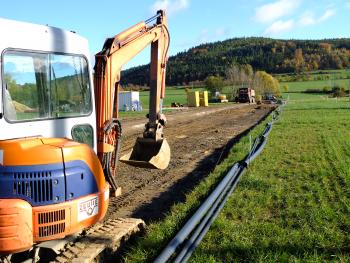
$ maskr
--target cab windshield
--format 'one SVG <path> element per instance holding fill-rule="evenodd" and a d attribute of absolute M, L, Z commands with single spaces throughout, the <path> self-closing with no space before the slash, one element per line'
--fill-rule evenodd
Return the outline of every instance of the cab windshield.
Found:
<path fill-rule="evenodd" d="M 5 119 L 13 122 L 20 121 L 73 117 L 90 114 L 92 109 L 91 100 L 91 94 L 87 62 L 85 58 L 81 56 L 17 51 L 6 51 L 2 57 L 3 67 L 3 94 Z"/>

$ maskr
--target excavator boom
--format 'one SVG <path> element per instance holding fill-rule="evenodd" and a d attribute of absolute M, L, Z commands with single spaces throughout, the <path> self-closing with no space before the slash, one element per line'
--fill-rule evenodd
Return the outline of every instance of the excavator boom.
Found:
<path fill-rule="evenodd" d="M 112 187 L 116 189 L 116 184 L 113 178 L 117 162 L 121 140 L 121 127 L 118 118 L 118 95 L 120 84 L 121 67 L 149 45 L 151 45 L 150 84 L 150 98 L 148 120 L 145 126 L 145 130 L 142 137 L 137 138 L 133 151 L 122 157 L 121 161 L 134 166 L 149 168 L 164 169 L 168 166 L 170 159 L 170 149 L 166 140 L 163 135 L 163 128 L 166 122 L 165 118 L 161 111 L 161 106 L 165 90 L 165 78 L 167 54 L 169 45 L 169 33 L 167 27 L 167 23 L 164 11 L 160 10 L 155 16 L 146 21 L 139 23 L 120 33 L 112 38 L 107 39 L 101 52 L 96 55 L 94 83 L 95 89 L 95 100 L 97 116 L 97 140 L 98 156 L 101 162 L 108 180 Z"/>

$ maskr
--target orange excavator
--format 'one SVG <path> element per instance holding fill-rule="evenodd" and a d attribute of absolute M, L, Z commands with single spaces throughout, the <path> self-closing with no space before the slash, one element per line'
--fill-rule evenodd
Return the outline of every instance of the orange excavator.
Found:
<path fill-rule="evenodd" d="M 164 169 L 168 166 L 170 159 L 170 148 L 163 134 L 166 119 L 162 112 L 162 101 L 164 97 L 167 54 L 169 45 L 169 35 L 165 14 L 160 9 L 155 16 L 146 21 L 141 22 L 105 41 L 102 51 L 95 55 L 94 78 L 90 70 L 88 45 L 86 40 L 74 32 L 69 32 L 56 28 L 0 19 L 0 33 L 4 36 L 0 42 L 0 51 L 3 70 L 0 74 L 1 87 L 0 98 L 0 254 L 16 253 L 30 249 L 35 243 L 64 237 L 88 227 L 105 217 L 110 195 L 116 196 L 121 193 L 115 177 L 118 160 L 137 167 Z M 118 98 L 122 66 L 144 49 L 151 44 L 150 83 L 150 98 L 148 119 L 142 136 L 138 137 L 131 152 L 119 158 L 122 131 L 118 116 Z"/>
<path fill-rule="evenodd" d="M 104 45 L 103 50 L 96 55 L 95 72 L 94 80 L 96 101 L 97 117 L 97 124 L 98 156 L 101 161 L 108 180 L 114 191 L 118 190 L 113 178 L 115 173 L 116 161 L 118 158 L 119 144 L 121 132 L 121 128 L 118 118 L 118 111 L 113 109 L 118 109 L 118 96 L 115 96 L 119 91 L 121 67 L 151 43 L 150 84 L 149 122 L 147 124 L 142 137 L 137 138 L 133 151 L 122 157 L 121 161 L 134 166 L 149 168 L 165 169 L 168 165 L 170 160 L 170 149 L 166 140 L 163 136 L 163 127 L 166 122 L 165 116 L 161 112 L 161 101 L 164 97 L 165 93 L 165 77 L 167 53 L 169 45 L 169 33 L 166 24 L 166 19 L 163 12 L 159 11 L 157 15 L 150 19 L 156 19 L 156 24 L 150 28 L 146 26 L 147 22 L 141 22 L 130 28 L 120 33 L 113 38 L 107 39 Z"/>

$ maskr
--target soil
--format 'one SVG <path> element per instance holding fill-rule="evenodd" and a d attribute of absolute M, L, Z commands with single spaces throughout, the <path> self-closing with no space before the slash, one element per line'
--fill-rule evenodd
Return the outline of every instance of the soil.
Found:
<path fill-rule="evenodd" d="M 171 149 L 171 160 L 169 166 L 166 170 L 158 170 L 137 168 L 119 162 L 116 180 L 124 193 L 119 197 L 111 200 L 108 215 L 104 218 L 119 217 L 134 217 L 143 219 L 146 223 L 162 219 L 172 205 L 185 200 L 185 194 L 196 186 L 202 179 L 206 177 L 225 156 L 232 145 L 239 137 L 257 124 L 274 108 L 270 104 L 262 106 L 243 104 L 209 108 L 205 109 L 201 108 L 185 110 L 168 114 L 168 123 L 164 131 Z M 123 123 L 122 154 L 126 153 L 132 149 L 137 136 L 141 136 L 145 120 L 125 120 Z"/>

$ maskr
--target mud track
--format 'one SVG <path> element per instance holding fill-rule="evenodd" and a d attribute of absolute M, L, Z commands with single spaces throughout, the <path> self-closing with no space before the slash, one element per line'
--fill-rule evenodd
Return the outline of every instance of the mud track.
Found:
<path fill-rule="evenodd" d="M 243 134 L 258 123 L 272 110 L 272 106 L 261 106 L 241 104 L 228 107 L 209 109 L 205 111 L 200 108 L 168 115 L 169 122 L 165 130 L 165 135 L 171 148 L 171 160 L 168 168 L 164 171 L 156 170 L 150 170 L 132 167 L 119 162 L 116 180 L 123 190 L 122 196 L 111 200 L 108 214 L 105 218 L 130 217 L 140 218 L 147 222 L 160 220 L 174 203 L 184 201 L 186 192 L 192 190 L 202 179 L 206 177 L 223 158 L 238 137 Z M 144 120 L 127 120 L 122 123 L 123 127 L 123 138 L 122 155 L 131 149 L 137 136 L 141 134 Z"/>
<path fill-rule="evenodd" d="M 83 232 L 72 241 L 62 241 L 62 247 L 58 254 L 45 250 L 45 246 L 40 250 L 34 250 L 12 257 L 10 262 L 20 262 L 25 259 L 39 259 L 34 252 L 38 251 L 41 262 L 51 261 L 64 263 L 73 262 L 117 262 L 122 261 L 121 254 L 125 247 L 126 241 L 136 233 L 142 232 L 144 228 L 143 219 L 146 223 L 162 219 L 174 203 L 185 201 L 185 194 L 190 191 L 202 180 L 225 158 L 233 144 L 243 135 L 260 122 L 274 107 L 270 105 L 259 106 L 253 105 L 240 104 L 236 105 L 194 109 L 185 109 L 175 113 L 168 114 L 168 124 L 165 130 L 165 136 L 169 143 L 172 154 L 169 166 L 166 170 L 150 170 L 132 167 L 119 162 L 116 180 L 123 189 L 123 194 L 117 198 L 111 198 L 108 213 L 103 222 L 98 223 Z M 123 138 L 122 154 L 128 152 L 133 147 L 136 137 L 141 135 L 146 119 L 129 119 L 122 122 L 124 131 Z M 0 258 L 0 262 L 9 262 L 9 258 Z"/>

